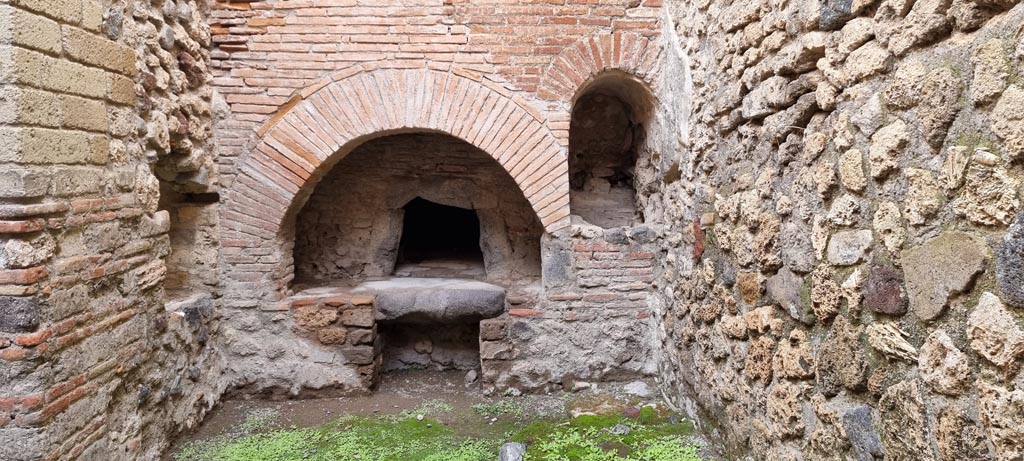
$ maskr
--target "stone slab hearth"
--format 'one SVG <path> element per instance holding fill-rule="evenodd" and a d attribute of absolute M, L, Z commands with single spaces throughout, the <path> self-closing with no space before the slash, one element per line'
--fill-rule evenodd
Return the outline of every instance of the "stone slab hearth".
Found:
<path fill-rule="evenodd" d="M 361 283 L 352 292 L 358 294 L 374 294 L 376 299 L 376 321 L 395 321 L 420 323 L 429 322 L 473 322 L 488 318 L 496 317 L 504 313 L 506 292 L 504 288 L 484 282 L 473 280 L 446 278 L 424 278 L 402 277 Z"/>

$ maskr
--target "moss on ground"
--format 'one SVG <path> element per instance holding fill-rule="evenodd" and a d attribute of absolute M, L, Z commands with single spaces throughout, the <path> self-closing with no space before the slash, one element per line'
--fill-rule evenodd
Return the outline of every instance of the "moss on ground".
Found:
<path fill-rule="evenodd" d="M 527 444 L 527 461 L 698 461 L 697 447 L 685 440 L 693 430 L 692 424 L 668 418 L 651 408 L 644 408 L 635 420 L 619 415 L 586 415 L 560 420 L 542 420 L 510 426 L 499 426 L 488 435 L 468 437 L 424 415 L 430 411 L 371 417 L 351 416 L 315 428 L 257 428 L 247 420 L 244 430 L 235 434 L 190 444 L 173 456 L 176 461 L 268 461 L 357 459 L 363 461 L 494 461 L 502 442 L 515 441 Z M 444 410 L 434 405 L 432 410 Z"/>
<path fill-rule="evenodd" d="M 697 446 L 684 442 L 684 437 L 694 431 L 691 423 L 673 423 L 661 417 L 650 407 L 645 407 L 636 420 L 617 415 L 584 415 L 556 422 L 537 421 L 515 432 L 510 439 L 526 444 L 528 448 L 527 460 L 560 461 L 572 460 L 591 461 L 635 460 L 640 461 L 698 461 Z"/>

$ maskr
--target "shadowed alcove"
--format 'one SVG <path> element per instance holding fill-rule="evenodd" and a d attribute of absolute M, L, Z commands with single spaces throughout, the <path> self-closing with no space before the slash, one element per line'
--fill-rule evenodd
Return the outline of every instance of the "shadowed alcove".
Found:
<path fill-rule="evenodd" d="M 652 100 L 649 91 L 633 77 L 621 72 L 609 72 L 599 76 L 581 88 L 573 104 L 569 137 L 570 206 L 572 214 L 591 224 L 606 228 L 628 226 L 644 222 L 636 204 L 636 194 L 634 185 L 635 167 L 639 148 L 645 141 L 645 124 L 649 122 Z"/>
<path fill-rule="evenodd" d="M 483 254 L 480 248 L 480 221 L 475 210 L 439 204 L 417 197 L 403 207 L 404 216 L 395 272 L 396 275 L 424 275 L 433 273 L 449 275 L 480 276 L 484 274 L 484 263 Z"/>
<path fill-rule="evenodd" d="M 471 277 L 505 285 L 535 282 L 540 272 L 540 238 L 544 229 L 517 185 L 499 164 L 481 150 L 457 138 L 434 133 L 392 135 L 368 141 L 343 158 L 322 179 L 296 219 L 294 256 L 297 287 L 329 283 L 352 283 L 394 275 L 415 275 L 401 269 L 438 260 L 462 261 L 464 267 L 477 266 Z"/>

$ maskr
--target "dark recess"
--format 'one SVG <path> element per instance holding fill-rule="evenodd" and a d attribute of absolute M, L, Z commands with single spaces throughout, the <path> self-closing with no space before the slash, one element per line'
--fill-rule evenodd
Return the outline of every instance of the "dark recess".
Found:
<path fill-rule="evenodd" d="M 477 213 L 473 210 L 443 205 L 417 197 L 405 205 L 402 235 L 398 256 L 398 263 L 408 262 L 417 263 L 425 260 L 444 259 L 469 260 L 483 262 L 483 256 L 480 246 L 480 224 Z"/>

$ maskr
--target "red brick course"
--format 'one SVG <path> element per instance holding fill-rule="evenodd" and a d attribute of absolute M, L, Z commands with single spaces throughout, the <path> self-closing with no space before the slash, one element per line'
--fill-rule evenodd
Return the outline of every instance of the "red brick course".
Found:
<path fill-rule="evenodd" d="M 569 1 L 565 2 L 430 0 L 410 2 L 355 0 L 295 0 L 270 2 L 218 1 L 211 6 L 214 84 L 231 107 L 232 117 L 218 125 L 222 174 L 231 185 L 222 215 L 227 238 L 251 241 L 255 248 L 267 245 L 285 233 L 290 214 L 320 176 L 346 151 L 369 138 L 407 130 L 438 131 L 462 138 L 493 156 L 514 177 L 548 232 L 569 225 L 566 151 L 571 104 L 576 94 L 603 71 L 616 70 L 632 75 L 653 88 L 661 50 L 657 43 L 661 1 L 650 0 Z M 238 282 L 260 272 L 235 269 Z M 280 268 L 277 278 L 288 272 Z"/>

